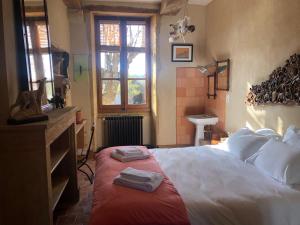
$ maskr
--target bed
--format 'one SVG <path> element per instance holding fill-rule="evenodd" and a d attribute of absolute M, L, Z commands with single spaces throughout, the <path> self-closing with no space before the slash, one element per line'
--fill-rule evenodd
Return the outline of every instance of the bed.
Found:
<path fill-rule="evenodd" d="M 190 225 L 196 225 L 300 225 L 300 193 L 297 189 L 293 189 L 276 181 L 260 172 L 253 166 L 235 158 L 227 152 L 228 148 L 226 144 L 222 144 L 214 146 L 207 146 L 169 149 L 153 149 L 149 150 L 153 157 L 159 165 L 161 170 L 175 188 L 174 192 L 176 197 L 178 192 L 184 204 Z M 115 191 L 115 187 L 108 186 L 113 190 L 105 189 L 99 184 L 103 183 L 103 179 L 111 183 L 114 176 L 122 169 L 113 165 L 111 160 L 102 156 L 107 154 L 107 149 L 97 155 L 97 162 L 93 208 L 90 225 L 110 225 L 110 223 L 94 222 L 101 221 L 101 210 L 105 210 L 105 206 L 99 197 L 102 194 L 108 194 Z M 114 204 L 114 210 L 116 217 L 124 209 L 124 205 Z M 148 208 L 138 202 L 136 202 L 142 211 L 147 214 Z M 131 201 L 124 203 L 128 209 L 134 205 Z M 107 175 L 107 171 L 113 171 L 109 178 L 102 175 L 103 171 Z M 141 194 L 145 197 L 145 193 L 133 190 L 126 190 Z M 118 224 L 127 225 L 121 219 Z M 165 224 L 178 224 L 171 220 L 170 223 L 166 222 Z M 151 216 L 154 218 L 156 213 L 154 209 Z M 138 217 L 144 217 L 143 213 L 135 216 Z M 139 223 L 133 223 L 133 225 L 146 225 Z M 140 160 L 138 166 L 143 167 Z M 178 212 L 174 211 L 174 217 Z M 106 163 L 102 160 L 106 158 Z"/>
<path fill-rule="evenodd" d="M 136 169 L 140 169 L 147 170 L 164 174 L 155 158 L 151 155 L 149 159 L 135 161 L 131 162 L 123 163 L 111 158 L 110 155 L 115 148 L 109 148 L 103 150 L 96 155 L 96 168 L 95 172 L 93 204 L 92 212 L 89 225 L 190 225 L 185 207 L 181 197 L 172 183 L 165 174 L 161 184 L 155 192 L 149 193 L 128 188 L 123 187 L 113 184 L 114 178 L 124 169 L 128 167 L 132 167 Z M 144 147 L 140 146 L 139 148 L 144 151 L 149 151 Z"/>
<path fill-rule="evenodd" d="M 300 225 L 300 192 L 278 182 L 269 177 L 265 176 L 252 165 L 236 159 L 226 152 L 228 146 L 224 145 L 217 146 L 209 146 L 161 150 L 156 148 L 152 151 L 156 159 L 165 173 L 170 179 L 180 194 L 187 209 L 191 225 L 258 225 L 262 224 L 271 225 Z"/>

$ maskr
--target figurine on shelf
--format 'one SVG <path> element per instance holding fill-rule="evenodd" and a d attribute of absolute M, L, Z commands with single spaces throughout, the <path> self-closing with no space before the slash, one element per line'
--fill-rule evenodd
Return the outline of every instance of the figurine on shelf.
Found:
<path fill-rule="evenodd" d="M 56 108 L 64 108 L 65 103 L 64 98 L 60 95 L 61 94 L 57 92 L 50 101 L 49 99 L 49 103 L 54 104 Z"/>
<path fill-rule="evenodd" d="M 15 104 L 12 105 L 10 109 L 10 118 L 8 119 L 8 123 L 11 124 L 20 124 L 38 121 L 48 120 L 48 116 L 44 114 L 43 114 L 41 105 L 45 90 L 46 78 L 45 78 L 38 81 L 36 82 L 40 84 L 38 89 L 33 91 L 26 91 L 20 92 L 16 101 Z"/>

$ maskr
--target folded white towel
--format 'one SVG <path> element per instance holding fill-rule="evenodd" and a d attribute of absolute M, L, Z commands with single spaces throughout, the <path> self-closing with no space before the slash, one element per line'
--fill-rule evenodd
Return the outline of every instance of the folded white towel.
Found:
<path fill-rule="evenodd" d="M 139 149 L 135 147 L 124 147 L 122 148 L 117 148 L 116 151 L 118 154 L 125 156 L 129 156 L 142 155 L 143 153 L 144 152 Z"/>
<path fill-rule="evenodd" d="M 129 167 L 120 172 L 121 176 L 122 177 L 128 179 L 137 181 L 141 182 L 145 182 L 152 181 L 160 174 L 154 172 L 142 170 L 139 170 Z"/>
<path fill-rule="evenodd" d="M 151 156 L 147 153 L 144 153 L 144 152 L 141 154 L 140 155 L 126 156 L 121 155 L 114 150 L 113 152 L 112 150 L 111 157 L 122 162 L 128 162 L 137 160 L 141 160 L 149 158 Z"/>
<path fill-rule="evenodd" d="M 156 190 L 159 186 L 161 183 L 163 179 L 163 177 L 161 174 L 157 174 L 153 180 L 153 181 L 146 182 L 142 182 L 136 181 L 129 179 L 127 179 L 121 176 L 120 175 L 115 178 L 113 182 L 114 184 L 126 187 L 144 191 L 147 192 L 152 192 Z"/>

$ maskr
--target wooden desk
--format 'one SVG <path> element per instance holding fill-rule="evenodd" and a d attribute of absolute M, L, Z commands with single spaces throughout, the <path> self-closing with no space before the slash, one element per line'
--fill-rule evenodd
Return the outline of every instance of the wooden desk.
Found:
<path fill-rule="evenodd" d="M 85 146 L 85 138 L 84 134 L 85 130 L 85 126 L 87 122 L 87 120 L 82 120 L 84 121 L 80 124 L 76 124 L 75 132 L 76 136 L 77 144 L 77 149 L 83 149 Z"/>

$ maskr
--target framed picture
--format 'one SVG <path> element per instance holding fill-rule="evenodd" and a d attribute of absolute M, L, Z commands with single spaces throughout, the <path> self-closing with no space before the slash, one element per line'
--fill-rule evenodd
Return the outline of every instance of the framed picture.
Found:
<path fill-rule="evenodd" d="M 89 56 L 87 55 L 81 54 L 77 54 L 73 56 L 74 66 L 74 81 L 77 81 L 81 79 L 87 79 L 89 75 L 89 67 L 88 69 L 89 63 Z"/>
<path fill-rule="evenodd" d="M 192 62 L 193 60 L 193 44 L 172 44 L 172 62 Z"/>
<path fill-rule="evenodd" d="M 223 90 L 228 91 L 229 89 L 229 83 L 230 65 L 230 61 L 228 58 L 227 60 L 217 61 L 216 75 L 216 79 L 217 83 L 216 88 L 218 90 Z"/>
<path fill-rule="evenodd" d="M 208 91 L 207 95 L 208 99 L 212 98 L 215 99 L 217 95 L 216 92 L 216 85 L 215 87 L 216 81 L 216 74 L 211 74 L 213 75 L 209 75 L 208 78 Z"/>

